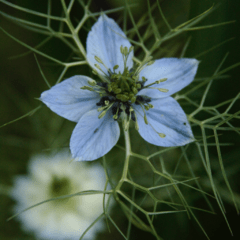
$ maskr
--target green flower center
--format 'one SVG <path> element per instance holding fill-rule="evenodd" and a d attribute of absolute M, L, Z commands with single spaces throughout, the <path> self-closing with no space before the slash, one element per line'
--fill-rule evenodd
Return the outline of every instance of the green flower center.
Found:
<path fill-rule="evenodd" d="M 161 83 L 167 80 L 166 78 L 161 79 L 145 86 L 147 80 L 144 76 L 140 81 L 139 76 L 140 71 L 147 66 L 151 65 L 155 62 L 149 58 L 141 64 L 137 64 L 134 68 L 128 69 L 127 65 L 127 61 L 130 54 L 133 50 L 132 46 L 129 48 L 121 46 L 120 49 L 123 58 L 124 68 L 123 72 L 115 72 L 120 67 L 116 64 L 113 68 L 113 72 L 108 68 L 98 56 L 95 56 L 95 60 L 99 63 L 94 66 L 104 74 L 101 77 L 96 70 L 93 70 L 93 73 L 99 76 L 103 81 L 104 82 L 97 82 L 93 80 L 88 82 L 90 86 L 85 86 L 81 88 L 91 91 L 97 92 L 101 97 L 100 101 L 95 105 L 99 106 L 98 111 L 101 112 L 98 117 L 101 118 L 111 109 L 113 116 L 114 120 L 118 120 L 121 114 L 125 130 L 128 129 L 130 120 L 133 120 L 135 123 L 135 127 L 138 131 L 138 126 L 136 114 L 132 106 L 132 104 L 140 105 L 144 113 L 144 120 L 147 125 L 148 123 L 146 113 L 149 109 L 153 108 L 153 104 L 150 104 L 151 100 L 150 96 L 140 95 L 137 93 L 143 89 L 149 88 L 156 89 L 162 92 L 167 92 L 167 89 L 151 87 L 152 85 Z M 103 71 L 99 64 L 101 64 L 103 67 L 107 69 L 108 74 L 104 71 Z"/>
<path fill-rule="evenodd" d="M 50 188 L 50 195 L 53 197 L 58 197 L 64 195 L 70 194 L 71 192 L 71 183 L 69 179 L 65 177 L 60 178 L 56 176 L 53 176 L 52 183 L 51 181 Z"/>

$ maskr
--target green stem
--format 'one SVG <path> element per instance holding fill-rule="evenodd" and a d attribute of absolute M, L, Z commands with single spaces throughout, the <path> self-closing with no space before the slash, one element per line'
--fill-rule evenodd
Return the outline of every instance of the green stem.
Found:
<path fill-rule="evenodd" d="M 124 135 L 125 139 L 125 145 L 126 155 L 123 169 L 122 176 L 114 190 L 115 195 L 120 189 L 123 183 L 123 182 L 128 180 L 127 178 L 129 162 L 130 157 L 131 153 L 131 149 L 130 138 L 128 130 L 125 131 L 123 126 Z M 118 198 L 116 194 L 115 196 L 118 201 Z"/>
<path fill-rule="evenodd" d="M 130 156 L 131 152 L 131 146 L 129 132 L 127 129 L 125 132 L 124 128 L 123 128 L 125 140 L 125 144 L 126 154 L 125 161 L 124 165 L 123 172 L 121 180 L 126 180 L 127 178 L 128 169 Z"/>

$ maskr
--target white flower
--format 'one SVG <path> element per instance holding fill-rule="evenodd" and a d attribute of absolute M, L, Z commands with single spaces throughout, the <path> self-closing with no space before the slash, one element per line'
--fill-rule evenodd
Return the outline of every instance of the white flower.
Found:
<path fill-rule="evenodd" d="M 49 90 L 42 93 L 41 100 L 53 111 L 59 115 L 69 120 L 78 122 L 72 134 L 70 142 L 70 147 L 73 157 L 80 161 L 96 159 L 106 154 L 118 142 L 120 131 L 117 120 L 122 120 L 124 124 L 124 130 L 128 129 L 130 121 L 134 122 L 136 128 L 144 139 L 150 143 L 155 145 L 167 147 L 184 145 L 194 140 L 190 125 L 184 112 L 176 100 L 170 96 L 190 84 L 193 80 L 197 70 L 199 62 L 195 59 L 181 58 L 183 59 L 171 58 L 165 58 L 154 61 L 147 61 L 139 66 L 133 66 L 133 48 L 123 32 L 116 23 L 105 15 L 102 15 L 94 25 L 88 35 L 87 40 L 87 59 L 89 63 L 94 69 L 95 73 L 99 75 L 103 82 L 97 82 L 88 77 L 79 75 L 70 78 L 54 86 Z"/>
<path fill-rule="evenodd" d="M 29 176 L 16 176 L 13 189 L 11 195 L 17 202 L 13 212 L 17 213 L 35 204 L 45 200 L 63 195 L 72 194 L 82 191 L 89 190 L 103 190 L 105 183 L 105 176 L 102 167 L 97 165 L 90 166 L 83 162 L 74 162 L 68 152 L 60 152 L 51 156 L 43 155 L 35 155 L 31 160 L 29 164 Z M 58 239 L 56 240 L 67 239 L 72 240 L 79 239 L 82 234 L 89 226 L 103 211 L 103 194 L 91 194 L 93 195 L 75 196 L 70 198 L 54 200 L 31 209 L 17 216 L 26 231 L 34 232 L 39 239 Z M 93 240 L 97 230 L 103 229 L 103 222 L 98 221 L 88 232 L 83 239 Z"/>

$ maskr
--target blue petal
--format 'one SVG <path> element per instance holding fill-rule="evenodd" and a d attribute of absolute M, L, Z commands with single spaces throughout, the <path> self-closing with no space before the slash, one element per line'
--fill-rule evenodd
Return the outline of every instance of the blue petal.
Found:
<path fill-rule="evenodd" d="M 179 91 L 191 83 L 193 80 L 197 71 L 199 61 L 195 59 L 184 58 L 180 59 L 174 58 L 163 58 L 158 60 L 157 60 L 151 65 L 146 67 L 141 71 L 139 75 L 140 79 L 144 76 L 144 77 L 149 80 L 145 83 L 145 87 L 146 86 L 160 79 L 167 78 L 167 81 L 157 84 L 152 85 L 151 87 L 162 88 L 170 90 L 167 93 L 158 91 L 157 89 L 144 89 L 139 92 L 139 95 L 145 95 L 150 96 L 153 98 L 158 98 L 167 97 Z"/>
<path fill-rule="evenodd" d="M 87 37 L 87 59 L 90 65 L 99 72 L 102 76 L 104 74 L 93 65 L 97 63 L 108 76 L 107 69 L 103 65 L 99 63 L 95 60 L 95 56 L 99 57 L 106 66 L 112 71 L 115 65 L 120 65 L 116 72 L 120 71 L 122 73 L 124 69 L 124 64 L 122 55 L 120 51 L 121 44 L 124 48 L 125 46 L 129 48 L 131 45 L 123 31 L 121 29 L 113 19 L 108 18 L 104 13 L 93 26 Z M 127 65 L 130 70 L 133 65 L 132 56 L 133 58 L 133 50 L 129 56 L 127 61 Z"/>
<path fill-rule="evenodd" d="M 92 81 L 92 79 L 88 77 L 79 75 L 70 78 L 54 86 L 50 89 L 42 93 L 40 99 L 43 102 L 54 112 L 63 117 L 71 121 L 78 122 L 82 115 L 91 110 L 97 108 L 96 103 L 100 100 L 100 96 L 95 92 L 90 91 L 81 89 L 81 87 L 85 86 L 89 86 L 88 81 Z"/>
<path fill-rule="evenodd" d="M 148 124 L 145 123 L 143 116 L 144 114 L 142 108 L 138 105 L 133 105 L 137 115 L 137 119 L 139 126 L 139 132 L 142 137 L 148 142 L 155 145 L 160 146 L 166 147 L 177 146 L 181 146 L 194 141 L 194 138 L 189 124 L 186 116 L 184 112 L 178 102 L 171 97 L 161 98 L 151 101 L 151 104 L 155 107 L 145 112 L 146 113 Z M 166 135 L 164 138 L 160 137 L 157 133 L 162 133 Z"/>
<path fill-rule="evenodd" d="M 70 148 L 73 156 L 77 161 L 81 161 L 94 160 L 101 157 L 111 150 L 118 140 L 119 139 L 120 131 L 117 121 L 114 121 L 113 116 L 110 109 L 103 118 L 99 119 L 98 116 L 100 113 L 96 110 L 92 110 L 84 115 L 80 120 L 76 126 L 72 134 L 70 141 Z"/>

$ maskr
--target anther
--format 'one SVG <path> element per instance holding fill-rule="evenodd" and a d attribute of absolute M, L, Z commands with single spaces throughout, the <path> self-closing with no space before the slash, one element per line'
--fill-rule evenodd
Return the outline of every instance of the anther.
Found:
<path fill-rule="evenodd" d="M 151 108 L 147 105 L 144 105 L 145 110 L 149 111 L 148 110 Z"/>
<path fill-rule="evenodd" d="M 107 100 L 104 101 L 105 106 L 108 106 L 110 102 Z"/>
<path fill-rule="evenodd" d="M 149 108 L 154 108 L 154 106 L 153 105 L 148 103 Z"/>
<path fill-rule="evenodd" d="M 149 125 L 148 124 L 148 122 L 146 114 L 144 112 L 144 120 L 145 124 Z"/>
<path fill-rule="evenodd" d="M 130 99 L 131 103 L 135 103 L 136 101 L 136 97 L 135 96 Z"/>
<path fill-rule="evenodd" d="M 100 112 L 106 109 L 108 107 L 104 106 L 99 108 L 98 107 L 97 111 Z"/>
<path fill-rule="evenodd" d="M 158 134 L 161 138 L 165 138 L 167 136 L 163 133 L 158 133 Z"/>
<path fill-rule="evenodd" d="M 137 88 L 133 87 L 132 86 L 132 90 L 134 94 L 137 94 L 138 92 Z"/>
<path fill-rule="evenodd" d="M 137 83 L 136 86 L 137 89 L 140 89 L 142 87 L 140 83 Z"/>
<path fill-rule="evenodd" d="M 114 114 L 116 115 L 113 115 L 114 120 L 117 120 L 118 118 L 118 113 Z"/>
<path fill-rule="evenodd" d="M 163 82 L 167 81 L 167 78 L 162 78 L 164 79 L 160 79 L 159 81 L 160 82 L 158 83 Z"/>
<path fill-rule="evenodd" d="M 120 51 L 123 55 L 124 53 L 124 49 L 122 45 L 120 47 Z"/>
<path fill-rule="evenodd" d="M 139 129 L 139 126 L 137 121 L 137 117 L 135 111 L 132 113 L 134 113 L 135 119 L 135 128 L 138 132 Z"/>
<path fill-rule="evenodd" d="M 122 90 L 120 88 L 116 88 L 115 90 L 114 88 L 114 93 L 117 94 L 121 93 Z"/>
<path fill-rule="evenodd" d="M 92 86 L 96 86 L 96 84 L 97 84 L 95 80 L 90 80 L 89 79 L 88 84 Z"/>
<path fill-rule="evenodd" d="M 102 60 L 98 57 L 96 56 L 94 57 L 96 61 L 102 64 L 103 64 Z"/>
<path fill-rule="evenodd" d="M 112 87 L 109 83 L 108 87 L 108 91 L 111 92 L 112 91 Z"/>
<path fill-rule="evenodd" d="M 123 53 L 126 57 L 128 54 L 128 48 L 125 46 L 123 50 Z"/>
<path fill-rule="evenodd" d="M 121 94 L 117 94 L 116 97 L 118 99 L 124 102 L 128 101 L 129 99 L 129 97 L 125 95 Z"/>
<path fill-rule="evenodd" d="M 80 88 L 84 90 L 95 91 L 92 87 L 87 86 L 84 86 Z"/>
<path fill-rule="evenodd" d="M 92 72 L 94 75 L 98 75 L 98 72 L 94 69 L 93 68 Z"/>
<path fill-rule="evenodd" d="M 98 64 L 94 64 L 94 65 L 97 69 L 102 70 L 100 66 Z"/>
<path fill-rule="evenodd" d="M 167 89 L 161 88 L 156 88 L 160 91 L 166 93 L 170 90 Z"/>
<path fill-rule="evenodd" d="M 115 70 L 119 68 L 119 65 L 115 65 L 113 68 L 113 70 Z"/>

